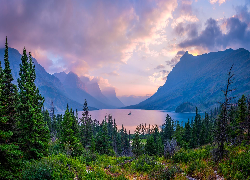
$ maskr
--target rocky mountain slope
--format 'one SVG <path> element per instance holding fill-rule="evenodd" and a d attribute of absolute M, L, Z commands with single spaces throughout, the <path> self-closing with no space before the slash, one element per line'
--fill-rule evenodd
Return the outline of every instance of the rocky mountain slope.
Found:
<path fill-rule="evenodd" d="M 126 107 L 129 108 L 154 109 L 174 110 L 179 105 L 184 102 L 190 102 L 202 110 L 207 110 L 219 105 L 219 102 L 223 102 L 223 93 L 220 89 L 225 89 L 226 85 L 228 71 L 233 64 L 232 72 L 235 76 L 234 82 L 231 87 L 234 91 L 232 92 L 231 96 L 238 98 L 243 94 L 247 96 L 250 95 L 250 52 L 242 48 L 241 48 L 236 50 L 228 49 L 224 51 L 214 52 L 197 56 L 193 56 L 187 52 L 183 55 L 179 61 L 169 74 L 165 83 L 162 87 L 159 88 L 155 94 L 146 100 L 136 105 Z"/>

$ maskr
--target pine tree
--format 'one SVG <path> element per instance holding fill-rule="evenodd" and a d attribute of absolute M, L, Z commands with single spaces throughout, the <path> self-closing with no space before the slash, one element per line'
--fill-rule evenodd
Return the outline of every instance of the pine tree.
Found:
<path fill-rule="evenodd" d="M 81 153 L 83 149 L 80 142 L 73 129 L 74 129 L 75 118 L 72 116 L 72 112 L 70 112 L 68 105 L 67 103 L 67 107 L 63 117 L 62 125 L 61 123 L 62 128 L 60 140 L 65 147 L 68 155 L 76 156 L 80 154 Z"/>
<path fill-rule="evenodd" d="M 189 118 L 187 123 L 185 123 L 184 132 L 183 139 L 185 143 L 184 147 L 187 148 L 191 147 L 190 146 L 190 142 L 192 142 L 192 138 L 191 140 L 192 136 L 192 133 L 191 135 L 192 131 L 189 120 Z"/>
<path fill-rule="evenodd" d="M 134 138 L 132 144 L 132 151 L 135 156 L 138 156 L 142 154 L 143 153 L 141 140 L 140 137 L 140 129 L 139 131 L 140 127 L 139 129 L 138 125 L 135 131 Z"/>
<path fill-rule="evenodd" d="M 243 140 L 244 136 L 244 132 L 245 126 L 247 119 L 247 107 L 246 98 L 243 94 L 242 96 L 238 101 L 238 117 L 236 118 L 237 126 L 237 131 L 236 133 L 240 142 Z"/>
<path fill-rule="evenodd" d="M 101 154 L 109 154 L 110 152 L 111 146 L 111 142 L 109 140 L 108 134 L 108 130 L 107 126 L 108 126 L 106 121 L 104 121 L 102 122 L 101 131 L 98 132 L 96 139 L 96 148 L 97 152 L 99 152 Z"/>
<path fill-rule="evenodd" d="M 20 92 L 19 93 L 19 102 L 18 111 L 20 120 L 19 127 L 20 131 L 19 140 L 20 146 L 24 154 L 25 158 L 30 159 L 37 159 L 43 157 L 47 152 L 49 137 L 49 130 L 44 121 L 43 116 L 41 110 L 43 106 L 44 99 L 39 93 L 39 91 L 35 84 L 36 75 L 35 72 L 35 67 L 33 64 L 31 55 L 29 52 L 29 60 L 26 53 L 26 49 L 24 47 L 23 54 L 21 59 L 20 70 L 19 74 L 20 78 L 18 78 L 18 84 Z"/>
<path fill-rule="evenodd" d="M 171 117 L 167 114 L 165 122 L 163 125 L 163 137 L 164 141 L 171 140 L 173 138 L 174 130 L 174 123 Z"/>
<path fill-rule="evenodd" d="M 18 145 L 16 145 L 17 137 L 17 112 L 16 108 L 17 104 L 16 105 L 17 99 L 17 91 L 16 86 L 12 83 L 13 79 L 11 72 L 9 61 L 7 37 L 6 36 L 5 50 L 4 59 L 5 67 L 3 71 L 0 63 L 0 179 L 10 179 L 14 178 L 14 174 L 18 176 L 18 170 L 20 167 L 22 155 Z"/>

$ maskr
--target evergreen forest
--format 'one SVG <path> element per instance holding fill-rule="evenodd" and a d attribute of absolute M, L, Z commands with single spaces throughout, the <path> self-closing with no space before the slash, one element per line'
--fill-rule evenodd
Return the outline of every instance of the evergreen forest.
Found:
<path fill-rule="evenodd" d="M 66 109 L 64 113 L 55 115 L 53 109 L 47 109 L 43 107 L 44 100 L 35 84 L 36 75 L 31 53 L 24 48 L 19 71 L 18 86 L 14 85 L 9 61 L 7 36 L 6 39 L 4 61 L 4 65 L 0 64 L 0 179 L 121 179 L 188 179 L 192 178 L 199 179 L 216 179 L 220 178 L 229 179 L 250 179 L 250 99 L 246 94 L 237 99 L 231 96 L 233 80 L 234 80 L 233 65 L 227 75 L 227 84 L 221 92 L 224 96 L 224 101 L 219 103 L 217 108 L 205 113 L 203 118 L 196 107 L 195 119 L 190 119 L 184 124 L 172 119 L 168 114 L 163 125 L 147 124 L 139 124 L 133 132 L 127 131 L 123 125 L 119 130 L 115 120 L 110 114 L 101 120 L 92 119 L 89 113 L 87 101 L 83 104 L 82 115 L 80 119 L 78 112 L 65 104 Z"/>

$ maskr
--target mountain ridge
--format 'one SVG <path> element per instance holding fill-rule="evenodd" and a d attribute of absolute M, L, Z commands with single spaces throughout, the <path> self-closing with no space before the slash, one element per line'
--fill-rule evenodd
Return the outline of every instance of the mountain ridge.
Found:
<path fill-rule="evenodd" d="M 146 100 L 136 105 L 126 107 L 126 108 L 147 109 L 152 109 L 173 110 L 182 103 L 188 101 L 192 103 L 202 110 L 207 110 L 219 105 L 218 102 L 223 102 L 223 94 L 220 88 L 224 88 L 227 78 L 227 74 L 231 66 L 234 64 L 232 71 L 235 75 L 235 81 L 232 85 L 232 88 L 237 87 L 231 96 L 240 96 L 241 94 L 250 95 L 250 74 L 249 70 L 250 66 L 250 55 L 249 51 L 242 48 L 236 50 L 230 49 L 224 50 L 226 51 L 212 52 L 196 56 L 192 55 L 187 52 L 181 57 L 179 61 L 169 74 L 164 85 L 158 88 L 157 92 L 152 96 Z"/>

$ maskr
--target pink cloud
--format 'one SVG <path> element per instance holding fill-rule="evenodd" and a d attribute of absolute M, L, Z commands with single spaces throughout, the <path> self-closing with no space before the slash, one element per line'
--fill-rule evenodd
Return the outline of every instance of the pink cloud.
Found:
<path fill-rule="evenodd" d="M 140 42 L 152 43 L 161 36 L 156 32 L 166 27 L 166 20 L 172 17 L 172 13 L 177 5 L 177 0 L 140 1 L 133 3 L 129 1 L 114 1 L 110 0 L 96 1 L 66 1 L 68 0 L 54 1 L 47 0 L 41 1 L 24 0 L 20 1 L 18 0 L 8 1 L 6 0 L 1 3 L 0 12 L 0 41 L 7 35 L 11 46 L 21 51 L 25 45 L 28 51 L 35 52 L 39 50 L 43 52 L 49 52 L 62 57 L 60 61 L 69 71 L 73 71 L 80 75 L 87 74 L 89 69 L 101 67 L 105 64 L 110 63 L 117 64 L 126 63 Z M 46 55 L 39 55 L 37 60 L 48 69 L 51 65 L 49 60 L 45 58 Z"/>

